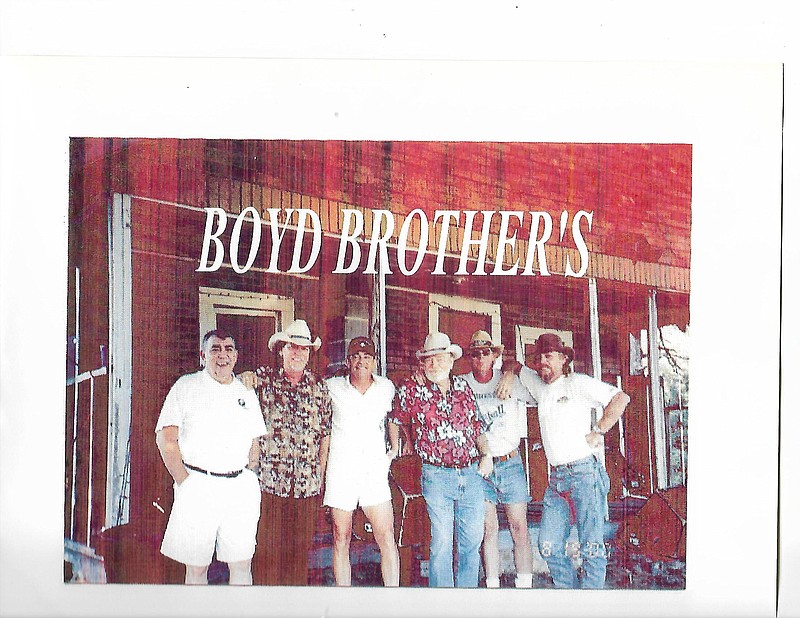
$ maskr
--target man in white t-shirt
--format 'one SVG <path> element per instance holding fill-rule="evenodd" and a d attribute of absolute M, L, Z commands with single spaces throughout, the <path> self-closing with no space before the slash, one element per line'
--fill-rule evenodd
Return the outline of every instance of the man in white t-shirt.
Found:
<path fill-rule="evenodd" d="M 530 588 L 532 583 L 533 556 L 528 528 L 528 503 L 531 499 L 519 448 L 520 439 L 528 435 L 528 419 L 526 404 L 533 399 L 519 380 L 515 376 L 510 399 L 500 400 L 495 392 L 503 374 L 493 366 L 503 353 L 503 343 L 495 344 L 487 331 L 479 330 L 472 334 L 467 351 L 472 372 L 464 375 L 478 402 L 478 407 L 487 425 L 486 438 L 489 453 L 494 463 L 492 473 L 484 482 L 485 511 L 484 515 L 483 560 L 487 588 L 500 588 L 500 554 L 498 539 L 500 529 L 497 517 L 497 504 L 504 505 L 514 547 L 514 562 L 517 573 L 514 583 L 517 588 Z"/>
<path fill-rule="evenodd" d="M 604 588 L 607 559 L 603 533 L 609 480 L 599 455 L 603 445 L 602 436 L 616 424 L 630 400 L 629 396 L 618 388 L 586 375 L 572 372 L 570 365 L 575 353 L 555 333 L 543 333 L 534 344 L 535 373 L 526 367 L 521 367 L 520 378 L 538 403 L 538 417 L 544 450 L 551 469 L 549 481 L 543 500 L 543 510 L 538 542 L 539 551 L 547 563 L 555 586 L 559 588 L 577 588 L 576 574 L 571 561 L 572 552 L 566 543 L 572 524 L 576 525 L 584 574 L 579 585 L 583 588 Z M 592 424 L 593 409 L 603 410 L 596 423 Z"/>
<path fill-rule="evenodd" d="M 257 397 L 236 378 L 233 372 L 238 356 L 235 340 L 224 332 L 215 329 L 205 334 L 201 346 L 200 357 L 203 370 L 180 377 L 168 393 L 156 425 L 156 441 L 164 463 L 174 480 L 174 500 L 161 548 L 162 553 L 186 566 L 185 583 L 190 584 L 208 584 L 207 572 L 215 551 L 219 560 L 228 563 L 231 584 L 252 585 L 251 562 L 255 548 L 256 530 L 260 512 L 260 491 L 258 478 L 253 471 L 258 464 L 258 438 L 267 432 Z"/>
<path fill-rule="evenodd" d="M 385 586 L 399 586 L 399 556 L 394 533 L 394 518 L 388 481 L 389 465 L 398 452 L 386 452 L 386 418 L 392 407 L 395 388 L 390 380 L 374 373 L 376 366 L 374 343 L 367 337 L 356 337 L 350 341 L 346 360 L 349 376 L 331 378 L 326 381 L 333 407 L 332 426 L 326 474 L 324 505 L 331 507 L 333 526 L 333 569 L 336 586 L 347 586 L 351 585 L 351 567 L 349 554 L 354 509 L 360 506 L 371 525 L 374 537 L 381 554 L 381 570 Z"/>

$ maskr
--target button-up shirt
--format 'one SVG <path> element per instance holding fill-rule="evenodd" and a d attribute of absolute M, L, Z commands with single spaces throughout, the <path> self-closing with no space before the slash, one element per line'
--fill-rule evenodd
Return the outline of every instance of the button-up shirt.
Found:
<path fill-rule="evenodd" d="M 322 482 L 320 466 L 320 446 L 323 438 L 330 435 L 332 410 L 330 397 L 325 383 L 309 370 L 305 370 L 299 384 L 293 385 L 287 378 L 283 368 L 260 367 L 255 371 L 260 380 L 257 390 L 268 432 L 260 441 L 259 477 L 262 490 L 277 496 L 303 498 L 319 494 Z"/>
<path fill-rule="evenodd" d="M 425 385 L 418 385 L 411 377 L 405 380 L 398 386 L 390 421 L 402 425 L 410 425 L 416 451 L 424 463 L 448 467 L 466 467 L 481 457 L 477 445 L 477 438 L 486 431 L 486 425 L 478 411 L 475 395 L 463 377 L 455 375 L 445 396 L 436 384 L 426 380 Z"/>

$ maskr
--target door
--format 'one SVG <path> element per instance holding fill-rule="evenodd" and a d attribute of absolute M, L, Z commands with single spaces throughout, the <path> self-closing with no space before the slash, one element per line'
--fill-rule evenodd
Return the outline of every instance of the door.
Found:
<path fill-rule="evenodd" d="M 229 331 L 236 341 L 239 354 L 236 366 L 236 373 L 254 369 L 261 365 L 274 365 L 274 359 L 267 346 L 270 337 L 280 329 L 285 328 L 294 318 L 294 301 L 290 298 L 260 293 L 217 288 L 201 287 L 199 291 L 200 297 L 199 336 L 201 337 L 210 330 L 219 328 Z"/>
<path fill-rule="evenodd" d="M 478 314 L 450 309 L 439 309 L 439 330 L 449 336 L 452 342 L 461 346 L 464 351 L 464 355 L 454 363 L 453 375 L 465 374 L 471 371 L 468 355 L 468 347 L 471 336 L 475 331 L 480 330 L 491 332 L 491 317 L 484 314 Z"/>
<path fill-rule="evenodd" d="M 453 375 L 468 373 L 470 369 L 467 353 L 471 335 L 477 330 L 483 330 L 490 333 L 493 341 L 500 342 L 501 325 L 499 304 L 465 297 L 430 294 L 429 299 L 429 330 L 442 332 L 448 335 L 452 342 L 462 347 L 465 355 L 454 364 Z M 502 362 L 498 358 L 498 366 Z"/>
<path fill-rule="evenodd" d="M 271 355 L 267 346 L 269 338 L 277 331 L 277 320 L 275 315 L 245 315 L 225 312 L 217 314 L 217 328 L 229 332 L 237 343 L 238 358 L 235 370 L 239 373 L 248 370 L 252 370 L 263 364 L 271 362 Z"/>

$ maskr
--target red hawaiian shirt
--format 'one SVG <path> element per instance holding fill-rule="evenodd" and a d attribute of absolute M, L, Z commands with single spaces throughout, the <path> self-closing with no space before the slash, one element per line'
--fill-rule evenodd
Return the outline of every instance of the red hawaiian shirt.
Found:
<path fill-rule="evenodd" d="M 479 414 L 475 396 L 465 379 L 459 375 L 451 378 L 451 386 L 445 396 L 436 384 L 429 381 L 420 386 L 411 378 L 404 380 L 397 389 L 390 421 L 400 425 L 410 425 L 416 451 L 424 463 L 448 467 L 466 467 L 481 457 L 476 442 L 478 437 L 488 429 Z"/>

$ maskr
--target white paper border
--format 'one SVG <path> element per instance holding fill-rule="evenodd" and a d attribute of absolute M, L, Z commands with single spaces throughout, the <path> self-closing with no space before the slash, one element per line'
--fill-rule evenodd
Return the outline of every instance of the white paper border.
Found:
<path fill-rule="evenodd" d="M 317 615 L 324 616 L 489 615 L 773 615 L 775 603 L 777 455 L 778 306 L 782 67 L 776 63 L 590 63 L 334 61 L 267 61 L 251 59 L 4 58 L 0 154 L 2 221 L 2 413 L 0 429 L 0 566 L 2 615 Z M 68 136 L 136 136 L 325 139 L 447 139 L 582 142 L 677 142 L 693 144 L 691 427 L 687 586 L 685 591 L 607 591 L 602 592 L 338 589 L 238 589 L 132 586 L 63 586 L 62 577 L 64 348 L 66 287 L 66 220 Z M 758 337 L 758 359 L 746 363 L 750 337 Z"/>

